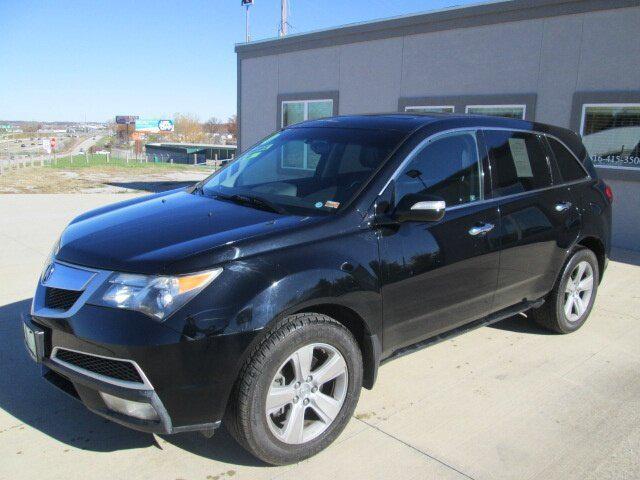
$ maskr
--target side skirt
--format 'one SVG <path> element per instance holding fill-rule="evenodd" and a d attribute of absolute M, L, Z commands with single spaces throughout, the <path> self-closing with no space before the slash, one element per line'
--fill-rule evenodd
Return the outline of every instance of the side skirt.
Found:
<path fill-rule="evenodd" d="M 510 317 L 524 312 L 532 308 L 539 308 L 544 303 L 544 299 L 540 299 L 535 301 L 529 301 L 521 302 L 511 307 L 502 310 L 475 321 L 466 324 L 459 327 L 411 345 L 398 349 L 381 361 L 381 365 L 393 360 L 415 352 L 482 327 L 490 325 Z"/>

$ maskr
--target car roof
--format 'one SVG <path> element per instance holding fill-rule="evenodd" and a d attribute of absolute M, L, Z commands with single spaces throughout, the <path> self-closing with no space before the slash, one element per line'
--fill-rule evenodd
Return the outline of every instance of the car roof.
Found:
<path fill-rule="evenodd" d="M 562 128 L 530 121 L 493 116 L 469 114 L 431 113 L 424 114 L 412 113 L 385 113 L 379 114 L 342 115 L 300 122 L 285 128 L 348 128 L 371 129 L 386 129 L 410 132 L 427 125 L 437 127 L 439 123 L 445 128 L 467 127 L 471 126 L 503 128 L 538 131 L 548 133 L 555 131 L 567 131 Z"/>
<path fill-rule="evenodd" d="M 393 130 L 408 134 L 416 131 L 426 126 L 431 126 L 429 130 L 482 127 L 491 128 L 503 128 L 539 132 L 552 135 L 560 139 L 572 149 L 578 158 L 582 159 L 584 155 L 583 148 L 579 136 L 571 130 L 557 126 L 524 120 L 493 116 L 469 114 L 435 113 L 420 114 L 416 113 L 383 113 L 381 114 L 342 115 L 296 123 L 286 128 L 344 128 Z"/>
<path fill-rule="evenodd" d="M 422 126 L 436 121 L 440 115 L 436 114 L 432 115 L 421 115 L 397 113 L 389 114 L 376 114 L 346 115 L 336 116 L 301 122 L 286 128 L 346 128 L 373 129 L 396 130 L 410 132 Z"/>

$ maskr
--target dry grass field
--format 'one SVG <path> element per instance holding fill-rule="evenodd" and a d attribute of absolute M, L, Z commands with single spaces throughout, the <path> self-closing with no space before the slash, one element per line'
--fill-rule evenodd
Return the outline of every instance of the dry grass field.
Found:
<path fill-rule="evenodd" d="M 82 160 L 76 160 L 74 164 L 67 162 L 61 162 L 53 166 L 46 165 L 7 170 L 0 177 L 0 194 L 27 193 L 130 193 L 134 191 L 158 191 L 188 185 L 205 178 L 213 172 L 212 167 L 187 165 L 143 163 L 92 163 L 88 165 Z"/>

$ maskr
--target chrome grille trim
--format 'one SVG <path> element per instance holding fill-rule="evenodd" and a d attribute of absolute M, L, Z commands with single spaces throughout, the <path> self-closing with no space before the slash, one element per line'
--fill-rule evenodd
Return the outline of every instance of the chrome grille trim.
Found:
<path fill-rule="evenodd" d="M 63 347 L 55 346 L 52 351 L 50 358 L 52 362 L 60 365 L 83 375 L 90 377 L 99 381 L 111 384 L 120 387 L 139 390 L 154 390 L 153 386 L 139 365 L 134 361 L 126 359 L 104 356 Z M 57 358 L 57 353 L 61 350 L 65 350 L 84 355 L 91 356 L 108 360 L 112 360 L 129 363 L 134 367 L 142 379 L 142 383 L 122 380 L 99 374 Z"/>
<path fill-rule="evenodd" d="M 45 303 L 46 288 L 54 285 L 49 285 L 47 281 L 43 282 L 39 279 L 31 306 L 31 315 L 49 318 L 68 318 L 76 314 L 79 310 L 93 294 L 109 277 L 114 272 L 106 270 L 102 270 L 71 264 L 57 260 L 53 261 L 54 266 L 59 265 L 70 268 L 60 270 L 63 272 L 83 271 L 88 274 L 86 283 L 83 287 L 82 293 L 72 306 L 67 311 L 47 307 Z"/>

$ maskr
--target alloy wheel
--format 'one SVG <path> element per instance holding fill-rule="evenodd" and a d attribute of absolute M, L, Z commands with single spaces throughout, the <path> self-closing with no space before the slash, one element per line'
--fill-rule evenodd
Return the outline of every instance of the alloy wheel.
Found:
<path fill-rule="evenodd" d="M 348 381 L 347 365 L 339 350 L 327 344 L 315 343 L 302 347 L 291 354 L 278 370 L 270 385 L 266 400 L 265 411 L 268 425 L 272 433 L 281 441 L 288 444 L 298 444 L 305 443 L 317 437 L 327 430 L 338 415 L 344 403 L 347 391 Z"/>
<path fill-rule="evenodd" d="M 566 283 L 564 295 L 564 312 L 566 317 L 569 322 L 576 322 L 580 320 L 588 308 L 593 291 L 593 286 L 594 276 L 593 269 L 590 263 L 586 261 L 580 261 L 573 269 Z"/>

